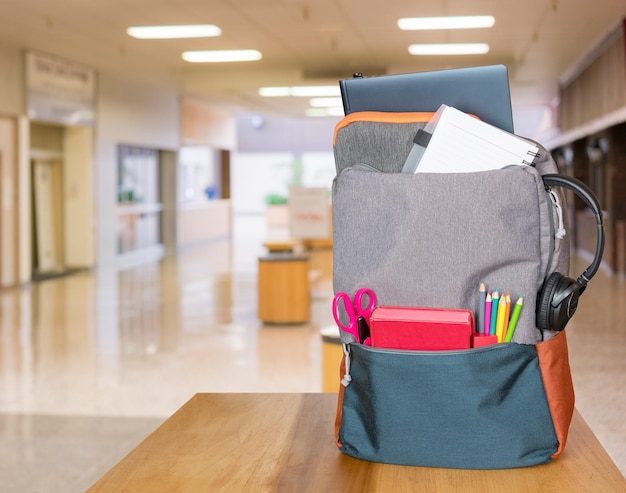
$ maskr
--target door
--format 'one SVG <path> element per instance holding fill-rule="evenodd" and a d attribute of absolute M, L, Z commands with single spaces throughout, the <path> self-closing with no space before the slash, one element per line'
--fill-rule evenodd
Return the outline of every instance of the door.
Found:
<path fill-rule="evenodd" d="M 35 272 L 42 274 L 50 273 L 62 270 L 64 264 L 62 256 L 63 248 L 62 240 L 63 238 L 61 200 L 61 162 L 54 160 L 34 160 L 32 165 L 33 187 L 33 200 L 35 244 Z"/>

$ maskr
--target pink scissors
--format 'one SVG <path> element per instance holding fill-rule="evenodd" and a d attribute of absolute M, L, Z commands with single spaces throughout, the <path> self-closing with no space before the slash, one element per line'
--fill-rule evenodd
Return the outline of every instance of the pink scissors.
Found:
<path fill-rule="evenodd" d="M 356 291 L 353 302 L 347 293 L 343 292 L 339 292 L 334 296 L 332 308 L 335 321 L 340 329 L 352 335 L 357 343 L 363 342 L 364 345 L 371 345 L 369 334 L 369 322 L 370 316 L 376 304 L 376 296 L 372 290 L 366 288 L 362 288 Z M 343 308 L 348 318 L 348 323 L 344 324 L 341 320 L 339 310 L 339 305 L 341 301 L 343 304 Z M 367 305 L 363 308 L 363 297 L 367 295 L 368 301 Z"/>

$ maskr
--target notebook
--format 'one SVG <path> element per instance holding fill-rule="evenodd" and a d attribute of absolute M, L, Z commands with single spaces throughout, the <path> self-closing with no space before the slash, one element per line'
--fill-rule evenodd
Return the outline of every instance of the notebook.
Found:
<path fill-rule="evenodd" d="M 436 71 L 354 78 L 339 81 L 345 115 L 360 111 L 384 111 L 388 112 L 427 111 L 435 112 L 443 104 L 454 107 L 464 112 L 475 115 L 482 120 L 509 132 L 513 133 L 513 121 L 507 68 L 503 65 L 484 66 Z"/>
<path fill-rule="evenodd" d="M 434 116 L 434 129 L 421 157 L 413 166 L 416 172 L 441 172 L 454 173 L 492 170 L 511 165 L 530 165 L 539 149 L 529 142 L 514 135 L 473 117 L 453 107 L 443 105 Z M 406 162 L 403 171 L 408 171 Z"/>

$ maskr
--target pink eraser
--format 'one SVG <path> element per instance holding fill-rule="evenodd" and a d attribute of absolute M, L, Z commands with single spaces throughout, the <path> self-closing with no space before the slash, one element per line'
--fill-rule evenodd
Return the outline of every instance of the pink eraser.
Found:
<path fill-rule="evenodd" d="M 485 346 L 498 343 L 497 335 L 486 335 L 478 333 L 473 333 L 471 337 L 471 346 L 474 348 Z"/>

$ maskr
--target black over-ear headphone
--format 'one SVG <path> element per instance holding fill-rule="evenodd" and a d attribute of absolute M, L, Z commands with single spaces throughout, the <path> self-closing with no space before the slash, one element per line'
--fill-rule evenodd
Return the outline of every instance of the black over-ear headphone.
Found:
<path fill-rule="evenodd" d="M 538 328 L 558 331 L 563 330 L 570 319 L 576 311 L 580 294 L 584 291 L 588 282 L 599 269 L 604 249 L 604 232 L 602 212 L 595 194 L 581 181 L 571 177 L 555 174 L 547 174 L 542 176 L 546 189 L 553 186 L 563 187 L 573 191 L 579 197 L 590 207 L 595 216 L 597 224 L 597 242 L 595 256 L 590 266 L 575 280 L 555 271 L 547 277 L 538 296 L 537 305 L 536 324 Z"/>

